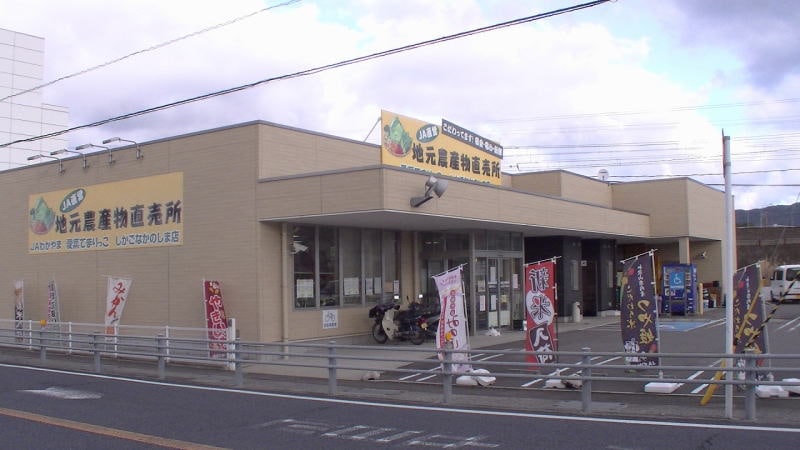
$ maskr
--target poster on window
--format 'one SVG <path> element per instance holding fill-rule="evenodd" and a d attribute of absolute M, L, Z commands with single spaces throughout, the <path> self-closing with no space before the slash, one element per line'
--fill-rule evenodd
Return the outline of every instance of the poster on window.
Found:
<path fill-rule="evenodd" d="M 213 358 L 218 358 L 223 359 L 227 357 L 228 323 L 223 301 L 220 282 L 213 280 L 203 280 L 204 299 L 206 323 L 206 327 L 208 331 L 209 347 L 209 356 Z"/>
<path fill-rule="evenodd" d="M 524 269 L 525 279 L 525 289 L 526 329 L 525 348 L 527 352 L 533 352 L 526 357 L 533 370 L 537 369 L 539 364 L 556 363 L 555 355 L 545 353 L 557 351 L 558 347 L 558 341 L 555 322 L 557 307 L 555 271 L 555 259 L 526 264 Z"/>
<path fill-rule="evenodd" d="M 116 326 L 119 325 L 129 294 L 132 282 L 132 279 L 117 277 L 108 277 L 106 301 L 106 308 L 105 321 L 106 329 L 105 333 L 108 335 L 115 334 Z"/>
<path fill-rule="evenodd" d="M 14 292 L 15 304 L 14 309 L 15 331 L 16 341 L 21 342 L 24 335 L 24 280 L 17 280 L 14 284 Z"/>
<path fill-rule="evenodd" d="M 659 358 L 646 356 L 650 353 L 657 353 L 659 349 L 658 320 L 658 309 L 655 295 L 653 252 L 651 251 L 623 261 L 623 268 L 621 284 L 621 329 L 624 351 L 633 355 L 625 358 L 627 364 L 642 366 L 655 366 L 659 364 Z"/>

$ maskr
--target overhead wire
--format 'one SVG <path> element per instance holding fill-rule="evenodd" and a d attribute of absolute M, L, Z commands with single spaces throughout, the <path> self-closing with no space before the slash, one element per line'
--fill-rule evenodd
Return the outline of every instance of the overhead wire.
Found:
<path fill-rule="evenodd" d="M 282 3 L 262 8 L 258 10 L 202 29 L 167 41 L 148 47 L 82 70 L 54 79 L 50 81 L 9 95 L 0 99 L 0 102 L 47 87 L 62 81 L 100 69 L 117 63 L 132 57 L 138 55 L 159 49 L 184 40 L 224 27 L 249 18 L 269 10 L 293 4 L 303 0 L 287 0 Z"/>
<path fill-rule="evenodd" d="M 249 83 L 184 99 L 89 123 L 42 135 L 9 142 L 4 144 L 0 144 L 0 149 L 16 144 L 54 137 L 82 129 L 90 128 L 147 114 L 245 90 L 273 82 L 307 76 L 334 69 L 415 49 L 461 38 L 560 15 L 573 12 L 607 3 L 612 0 L 595 0 L 593 1 L 538 14 L 528 16 L 461 32 L 369 54 L 288 74 L 262 79 Z"/>

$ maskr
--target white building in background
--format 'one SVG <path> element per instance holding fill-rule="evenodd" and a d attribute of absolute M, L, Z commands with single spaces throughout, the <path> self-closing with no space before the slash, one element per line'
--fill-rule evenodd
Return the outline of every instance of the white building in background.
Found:
<path fill-rule="evenodd" d="M 68 108 L 42 103 L 42 89 L 32 89 L 43 84 L 44 76 L 44 38 L 37 37 L 0 28 L 0 145 L 62 130 L 69 126 Z M 22 142 L 0 148 L 0 171 L 30 163 L 28 159 L 31 155 L 43 154 L 49 156 L 33 162 L 43 162 L 50 159 L 49 155 L 51 151 L 66 147 L 66 138 L 57 137 L 29 142 Z"/>

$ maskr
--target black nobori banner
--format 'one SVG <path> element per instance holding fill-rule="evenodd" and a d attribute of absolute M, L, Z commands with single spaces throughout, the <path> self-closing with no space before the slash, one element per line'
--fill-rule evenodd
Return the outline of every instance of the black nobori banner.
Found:
<path fill-rule="evenodd" d="M 624 351 L 633 355 L 626 358 L 627 364 L 645 366 L 655 366 L 659 364 L 658 358 L 646 356 L 650 353 L 657 353 L 659 349 L 657 322 L 658 316 L 653 273 L 653 255 L 649 252 L 625 261 L 622 280 L 621 329 Z"/>

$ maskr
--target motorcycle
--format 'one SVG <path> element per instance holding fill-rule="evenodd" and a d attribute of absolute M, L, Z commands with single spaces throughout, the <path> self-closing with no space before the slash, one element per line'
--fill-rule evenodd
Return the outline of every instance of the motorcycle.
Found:
<path fill-rule="evenodd" d="M 440 317 L 440 313 L 438 312 L 428 311 L 420 316 L 419 325 L 423 330 L 426 337 L 435 338 L 438 330 Z"/>
<path fill-rule="evenodd" d="M 418 314 L 416 304 L 412 304 L 408 311 L 399 311 L 400 305 L 395 302 L 391 303 L 379 304 L 370 309 L 369 313 L 369 317 L 374 319 L 374 323 L 372 327 L 372 336 L 375 341 L 382 344 L 391 339 L 404 340 L 409 339 L 413 345 L 420 345 L 426 340 L 426 333 L 425 329 L 428 325 L 426 321 L 427 316 Z"/>

